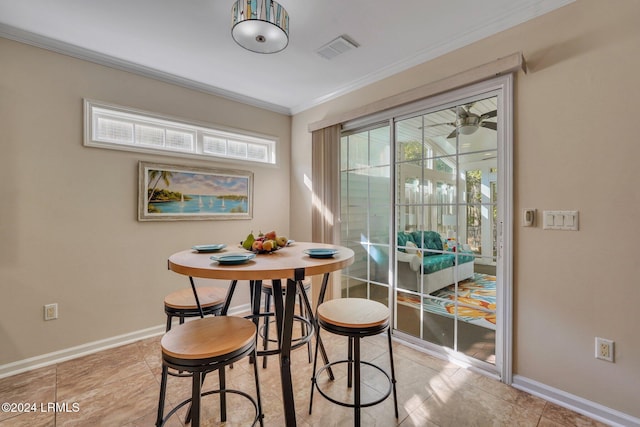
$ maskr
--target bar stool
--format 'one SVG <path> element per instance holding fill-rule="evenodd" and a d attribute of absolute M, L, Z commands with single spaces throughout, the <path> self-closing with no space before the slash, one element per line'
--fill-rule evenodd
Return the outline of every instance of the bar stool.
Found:
<path fill-rule="evenodd" d="M 310 317 L 307 313 L 307 309 L 305 304 L 303 304 L 303 297 L 308 300 L 307 295 L 311 286 L 311 282 L 300 282 L 296 289 L 296 293 L 298 298 L 299 314 L 293 318 L 301 324 L 301 337 L 292 339 L 294 343 L 301 342 L 313 332 L 311 325 Z M 271 299 L 273 295 L 273 288 L 270 281 L 264 281 L 262 284 L 262 293 L 265 294 L 264 303 L 264 322 L 261 333 L 263 340 L 263 351 L 267 351 L 269 342 L 275 342 L 278 340 L 269 339 L 269 326 L 271 321 L 268 319 L 276 314 L 271 312 Z M 307 344 L 309 363 L 312 363 L 312 355 L 311 340 L 309 339 Z M 267 354 L 263 358 L 263 368 L 267 368 Z M 282 290 L 282 297 L 286 296 L 286 291 L 284 287 Z M 293 349 L 298 347 L 293 343 Z"/>
<path fill-rule="evenodd" d="M 186 423 L 190 418 L 192 427 L 200 427 L 201 397 L 212 394 L 220 394 L 220 418 L 223 423 L 227 421 L 226 410 L 226 394 L 230 393 L 242 396 L 250 401 L 256 413 L 252 426 L 259 422 L 263 427 L 263 418 L 257 365 L 253 363 L 256 394 L 256 399 L 243 391 L 226 388 L 225 367 L 247 356 L 256 357 L 256 325 L 250 320 L 233 316 L 216 316 L 198 319 L 178 326 L 166 333 L 161 340 L 162 356 L 162 373 L 156 426 L 161 427 L 178 410 L 186 404 L 192 403 Z M 176 405 L 163 419 L 168 374 L 168 368 L 192 373 L 192 397 Z M 217 370 L 219 375 L 219 389 L 201 392 L 205 374 Z"/>
<path fill-rule="evenodd" d="M 186 317 L 202 317 L 195 300 L 192 288 L 183 288 L 164 297 L 164 309 L 167 316 L 166 332 L 170 331 L 172 326 L 172 321 L 174 317 L 179 318 L 179 323 L 183 324 Z M 222 310 L 225 301 L 227 290 L 215 287 L 196 287 L 198 299 L 202 308 L 202 315 L 218 315 Z"/>
<path fill-rule="evenodd" d="M 317 339 L 316 344 L 309 410 L 309 414 L 312 414 L 313 393 L 315 388 L 324 397 L 331 402 L 342 406 L 354 408 L 354 426 L 361 426 L 361 408 L 373 406 L 384 401 L 393 390 L 395 417 L 398 418 L 398 409 L 395 373 L 393 359 L 391 334 L 389 324 L 390 313 L 388 307 L 378 302 L 361 298 L 341 298 L 328 301 L 319 305 L 317 309 L 317 319 L 320 327 L 316 333 L 319 339 L 321 329 L 339 335 L 348 337 L 349 341 L 348 355 L 347 359 L 331 362 L 316 370 L 318 355 Z M 331 397 L 319 387 L 316 378 L 324 371 L 335 365 L 347 363 L 347 384 L 350 388 L 354 384 L 353 403 L 340 401 Z M 360 348 L 360 338 L 372 336 L 387 332 L 388 339 L 391 375 L 378 366 L 366 361 L 361 361 Z M 384 395 L 379 399 L 369 402 L 361 403 L 361 380 L 360 371 L 361 365 L 367 365 L 377 370 L 385 375 L 389 382 L 389 387 Z"/>

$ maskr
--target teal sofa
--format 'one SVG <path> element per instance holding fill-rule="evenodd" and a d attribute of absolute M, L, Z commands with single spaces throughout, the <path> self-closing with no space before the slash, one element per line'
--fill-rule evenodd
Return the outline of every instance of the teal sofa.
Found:
<path fill-rule="evenodd" d="M 415 231 L 411 232 L 398 232 L 397 239 L 397 280 L 398 288 L 419 292 L 425 294 L 432 293 L 457 281 L 461 281 L 473 276 L 474 256 L 472 252 L 463 250 L 459 247 L 453 248 L 445 248 L 443 240 L 439 233 L 432 231 Z"/>

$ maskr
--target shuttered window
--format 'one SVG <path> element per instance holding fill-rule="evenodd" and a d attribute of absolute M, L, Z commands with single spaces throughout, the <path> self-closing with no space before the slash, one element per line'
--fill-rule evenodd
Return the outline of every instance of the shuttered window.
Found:
<path fill-rule="evenodd" d="M 276 164 L 276 139 L 219 129 L 166 117 L 153 113 L 93 101 L 85 100 L 85 145 L 98 147 L 134 151 L 151 152 L 158 154 L 204 158 L 214 158 L 255 162 L 272 164 Z"/>

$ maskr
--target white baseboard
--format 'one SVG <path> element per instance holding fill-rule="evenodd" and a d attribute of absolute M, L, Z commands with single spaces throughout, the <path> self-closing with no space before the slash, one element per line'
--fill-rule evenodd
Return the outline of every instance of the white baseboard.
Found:
<path fill-rule="evenodd" d="M 28 371 L 51 365 L 108 349 L 120 346 L 155 336 L 161 335 L 165 333 L 166 324 L 156 326 L 101 340 L 91 342 L 77 346 L 41 355 L 5 364 L 0 366 L 0 379 Z M 249 303 L 234 307 L 229 310 L 229 314 L 233 315 L 250 311 Z"/>
<path fill-rule="evenodd" d="M 574 411 L 609 425 L 623 427 L 640 427 L 640 419 L 604 406 L 599 404 L 538 382 L 518 375 L 514 375 L 512 386 L 518 389 L 539 397 L 543 399 Z"/>
<path fill-rule="evenodd" d="M 165 325 L 160 325 L 154 327 L 84 344 L 77 346 L 45 354 L 13 362 L 0 366 L 0 378 L 6 377 L 69 360 L 115 347 L 116 347 L 161 334 L 165 332 Z"/>

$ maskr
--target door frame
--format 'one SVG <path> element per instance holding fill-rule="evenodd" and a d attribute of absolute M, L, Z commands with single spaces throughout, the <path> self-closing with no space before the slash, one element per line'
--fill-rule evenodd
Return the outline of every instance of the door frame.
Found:
<path fill-rule="evenodd" d="M 497 252 L 496 274 L 497 278 L 496 289 L 497 316 L 495 349 L 496 365 L 485 362 L 408 335 L 393 329 L 392 333 L 409 344 L 414 344 L 422 351 L 463 364 L 486 375 L 494 377 L 507 384 L 511 384 L 513 376 L 513 253 L 513 125 L 513 74 L 506 74 L 462 88 L 456 89 L 399 107 L 354 120 L 343 124 L 343 131 L 354 130 L 378 124 L 390 125 L 390 139 L 394 141 L 394 119 L 420 111 L 443 106 L 454 103 L 464 103 L 467 98 L 476 98 L 481 95 L 496 92 L 498 96 L 498 155 L 497 162 L 498 172 L 497 183 L 498 187 Z M 394 273 L 389 279 L 389 302 L 395 326 L 395 294 L 396 286 Z M 392 248 L 396 247 L 396 209 L 392 208 L 390 223 Z M 389 250 L 389 270 L 395 272 L 395 250 Z M 391 153 L 392 176 L 395 176 L 395 147 L 392 146 Z M 392 205 L 395 205 L 395 192 L 396 186 L 394 181 L 391 195 Z M 335 283 L 337 295 L 340 295 L 339 283 Z"/>

